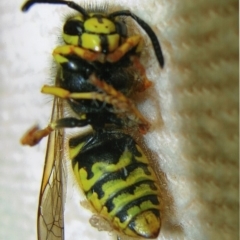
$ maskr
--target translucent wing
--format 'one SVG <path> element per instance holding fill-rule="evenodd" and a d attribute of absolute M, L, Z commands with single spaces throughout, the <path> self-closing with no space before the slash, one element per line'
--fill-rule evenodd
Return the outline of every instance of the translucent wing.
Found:
<path fill-rule="evenodd" d="M 65 192 L 64 188 L 65 186 L 64 182 L 66 178 L 65 178 L 63 162 L 63 130 L 56 130 L 50 134 L 48 141 L 47 150 L 44 169 L 39 199 L 38 218 L 37 226 L 38 232 L 38 240 L 64 240 L 64 217 L 63 213 L 65 200 Z M 62 118 L 63 108 L 61 99 L 55 97 L 53 105 L 52 117 L 51 121 Z"/>

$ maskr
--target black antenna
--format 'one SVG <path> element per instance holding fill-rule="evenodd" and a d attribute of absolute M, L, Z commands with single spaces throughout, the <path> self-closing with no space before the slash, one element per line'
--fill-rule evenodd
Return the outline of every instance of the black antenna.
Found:
<path fill-rule="evenodd" d="M 31 6 L 36 3 L 53 4 L 61 4 L 66 5 L 71 8 L 81 13 L 84 17 L 88 17 L 88 14 L 85 9 L 80 6 L 74 2 L 70 1 L 56 0 L 28 0 L 22 7 L 22 11 L 24 12 L 28 11 Z"/>
<path fill-rule="evenodd" d="M 114 18 L 118 16 L 129 16 L 133 18 L 145 31 L 148 35 L 152 42 L 155 53 L 155 54 L 160 65 L 163 69 L 164 64 L 164 60 L 160 44 L 156 35 L 149 25 L 141 19 L 134 14 L 128 10 L 125 10 L 121 11 L 117 11 L 110 14 L 109 15 L 110 18 Z"/>

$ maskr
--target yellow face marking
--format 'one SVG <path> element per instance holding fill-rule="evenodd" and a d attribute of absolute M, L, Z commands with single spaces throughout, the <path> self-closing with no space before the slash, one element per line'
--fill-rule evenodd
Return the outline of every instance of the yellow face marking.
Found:
<path fill-rule="evenodd" d="M 79 38 L 80 37 L 76 36 L 69 35 L 65 33 L 63 33 L 62 36 L 64 41 L 68 44 L 75 45 L 73 46 L 78 46 Z"/>
<path fill-rule="evenodd" d="M 92 50 L 96 52 L 101 52 L 102 48 L 101 50 L 101 41 L 98 35 L 87 33 L 83 33 L 81 36 L 82 47 L 88 49 Z"/>
<path fill-rule="evenodd" d="M 115 24 L 110 20 L 104 17 L 99 20 L 98 18 L 94 17 L 92 17 L 84 22 L 84 27 L 86 31 L 91 32 L 97 34 L 108 34 L 112 33 L 116 31 Z"/>

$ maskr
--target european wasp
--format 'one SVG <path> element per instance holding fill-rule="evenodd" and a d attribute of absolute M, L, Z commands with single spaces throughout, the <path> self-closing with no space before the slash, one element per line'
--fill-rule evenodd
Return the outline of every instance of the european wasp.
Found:
<path fill-rule="evenodd" d="M 69 141 L 69 156 L 74 174 L 89 203 L 96 213 L 108 222 L 114 230 L 118 232 L 118 239 L 123 235 L 138 238 L 154 238 L 158 236 L 160 228 L 160 195 L 156 176 L 148 158 L 134 138 L 133 132 L 147 133 L 150 124 L 138 110 L 131 99 L 132 93 L 143 91 L 152 84 L 147 78 L 144 67 L 140 62 L 140 55 L 143 48 L 143 39 L 141 35 L 130 35 L 124 18 L 129 17 L 143 29 L 151 40 L 158 62 L 162 68 L 164 64 L 162 52 L 158 39 L 149 25 L 130 11 L 124 10 L 107 13 L 96 10 L 87 10 L 72 1 L 54 0 L 29 0 L 22 6 L 22 11 L 26 11 L 36 3 L 57 4 L 65 5 L 75 10 L 77 14 L 68 18 L 63 27 L 62 37 L 65 44 L 56 47 L 53 52 L 53 57 L 59 68 L 54 86 L 43 86 L 42 93 L 54 95 L 54 102 L 51 122 L 46 128 L 42 129 L 35 127 L 29 130 L 23 137 L 21 142 L 31 146 L 36 145 L 44 136 L 49 136 L 48 146 L 39 200 L 38 219 L 38 240 L 53 239 L 64 239 L 64 231 L 62 189 L 63 128 L 81 128 L 87 126 L 92 127 L 83 134 L 72 137 Z M 63 117 L 63 104 L 68 104 L 74 114 L 70 117 Z"/>

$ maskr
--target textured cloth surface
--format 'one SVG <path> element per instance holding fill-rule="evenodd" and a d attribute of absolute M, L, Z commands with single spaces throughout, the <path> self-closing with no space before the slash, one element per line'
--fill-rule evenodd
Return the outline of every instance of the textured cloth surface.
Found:
<path fill-rule="evenodd" d="M 159 68 L 150 43 L 147 38 L 142 60 L 147 69 L 147 75 L 155 84 L 139 97 L 142 97 L 139 106 L 140 110 L 151 122 L 152 128 L 144 138 L 148 147 L 155 157 L 162 191 L 162 228 L 158 239 L 217 240 L 237 240 L 239 223 L 238 214 L 238 190 L 239 184 L 238 145 L 238 74 L 238 2 L 234 0 L 225 1 L 213 0 L 190 1 L 162 0 L 135 1 L 117 0 L 113 3 L 120 9 L 129 9 L 142 18 L 152 26 L 160 41 L 165 58 L 165 69 Z M 57 37 L 60 37 L 61 21 L 69 11 L 65 6 L 34 6 L 26 15 L 20 12 L 21 0 L 1 0 L 0 5 L 1 17 L 0 25 L 1 33 L 0 46 L 1 52 L 0 77 L 0 104 L 1 108 L 0 117 L 1 154 L 0 161 L 0 239 L 36 239 L 36 215 L 46 141 L 34 148 L 20 147 L 19 140 L 25 130 L 35 123 L 45 126 L 49 119 L 51 111 L 51 98 L 40 94 L 40 89 L 43 84 L 52 84 L 54 77 L 52 66 L 51 52 L 57 44 Z M 81 198 L 78 194 L 78 190 L 69 177 L 68 195 L 65 209 L 66 239 L 112 239 L 108 232 L 99 232 L 90 226 L 88 220 L 92 214 L 80 206 L 79 202 Z"/>

